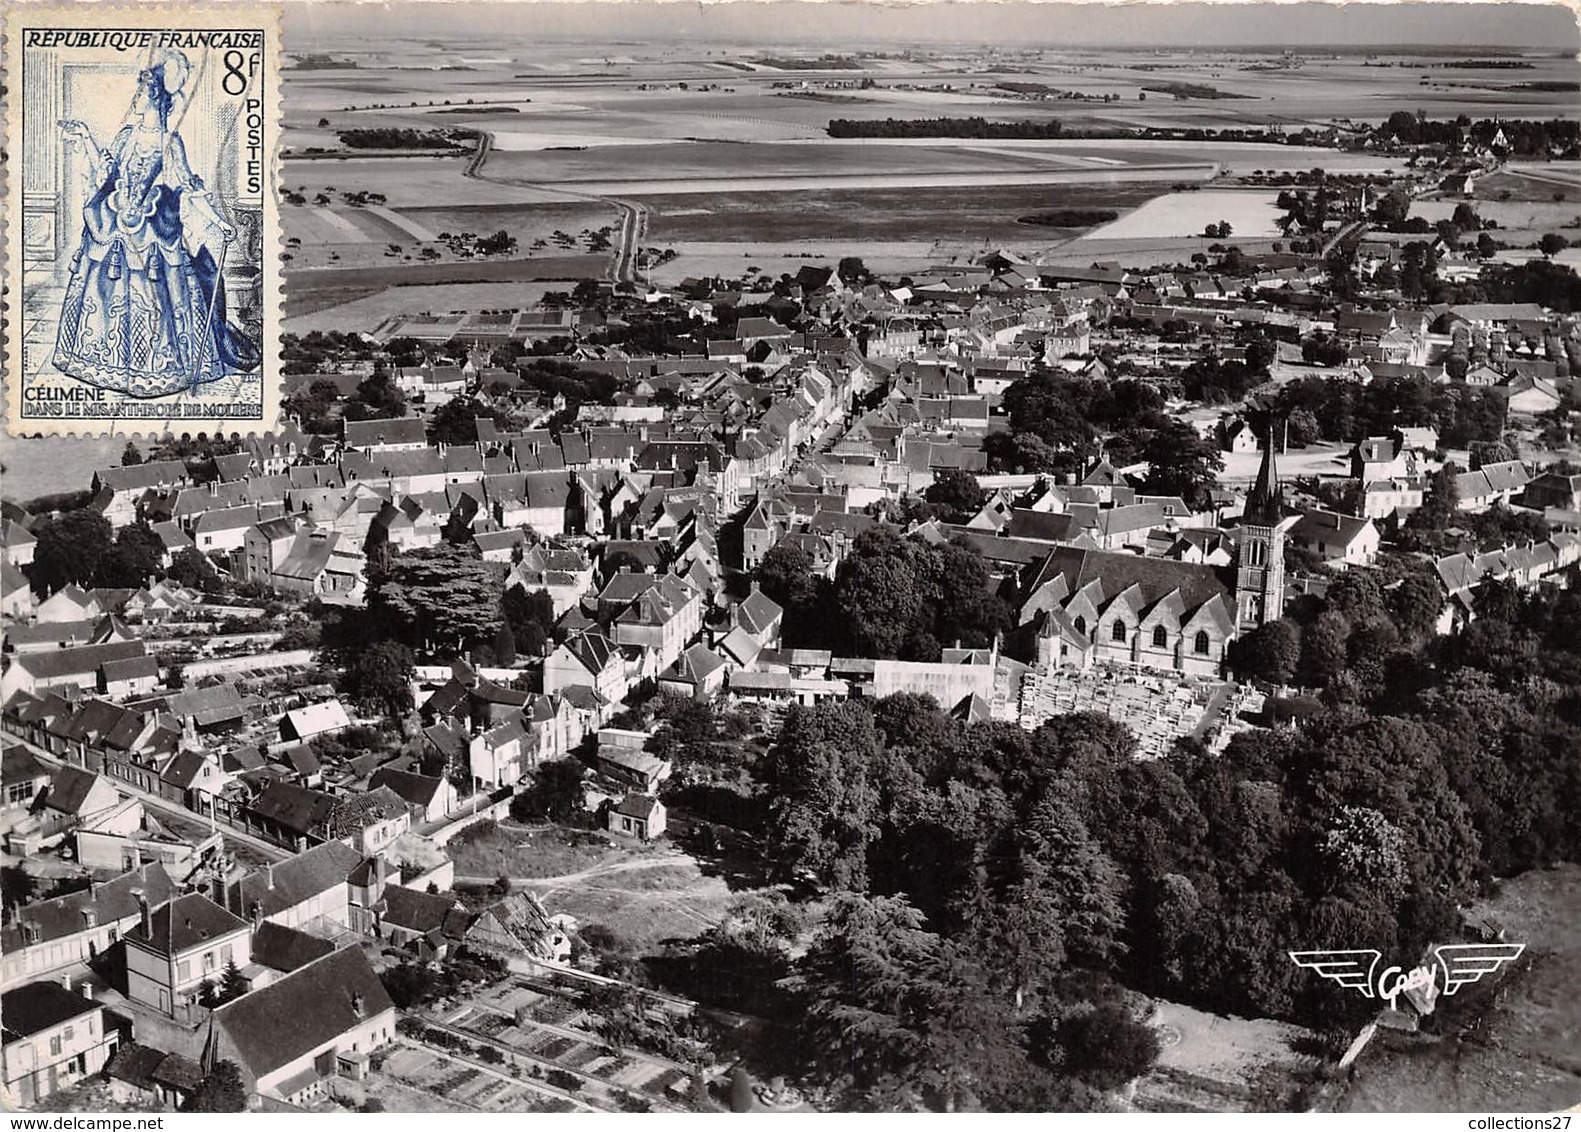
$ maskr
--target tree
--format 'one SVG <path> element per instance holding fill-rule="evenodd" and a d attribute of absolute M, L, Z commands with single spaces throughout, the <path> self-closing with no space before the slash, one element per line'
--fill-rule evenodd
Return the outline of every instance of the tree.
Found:
<path fill-rule="evenodd" d="M 221 1002 L 228 1002 L 240 997 L 248 991 L 249 985 L 234 960 L 230 960 L 223 969 L 219 989 L 219 997 Z"/>
<path fill-rule="evenodd" d="M 918 543 L 904 539 L 891 527 L 875 526 L 862 531 L 854 540 L 851 551 L 836 571 L 835 593 L 841 624 L 857 655 L 894 659 L 914 636 L 922 615 L 937 594 L 929 589 L 930 575 L 919 568 Z"/>
<path fill-rule="evenodd" d="M 878 758 L 879 741 L 871 714 L 858 702 L 791 708 L 766 759 L 765 774 L 770 787 L 770 835 L 764 842 L 772 863 L 788 874 L 809 873 L 827 885 L 859 892 L 867 886 L 868 848 L 879 836 L 879 795 L 867 772 Z"/>
<path fill-rule="evenodd" d="M 220 1060 L 204 1078 L 188 1100 L 183 1111 L 208 1113 L 243 1112 L 248 1108 L 248 1095 L 238 1066 L 230 1060 Z"/>
<path fill-rule="evenodd" d="M 1318 846 L 1329 888 L 1371 894 L 1393 907 L 1403 895 L 1407 879 L 1405 838 L 1400 828 L 1374 809 L 1362 806 L 1343 806 L 1330 821 Z"/>
<path fill-rule="evenodd" d="M 764 593 L 785 610 L 787 626 L 794 624 L 798 618 L 814 612 L 819 600 L 819 580 L 814 571 L 812 560 L 800 546 L 793 543 L 781 542 L 768 551 L 760 561 L 753 575 Z"/>
<path fill-rule="evenodd" d="M 208 558 L 194 547 L 187 547 L 177 552 L 172 558 L 171 564 L 166 573 L 167 579 L 175 584 L 205 592 L 213 592 L 223 586 L 214 567 Z"/>
<path fill-rule="evenodd" d="M 135 588 L 146 583 L 148 579 L 160 573 L 164 550 L 164 542 L 146 522 L 141 521 L 123 527 L 117 535 L 114 545 L 101 561 L 94 579 L 98 585 L 115 588 Z"/>
<path fill-rule="evenodd" d="M 1296 625 L 1283 618 L 1261 624 L 1251 633 L 1238 638 L 1231 645 L 1229 659 L 1234 670 L 1243 678 L 1255 678 L 1281 685 L 1287 684 L 1298 669 L 1301 653 L 1300 632 Z"/>
<path fill-rule="evenodd" d="M 44 596 L 68 584 L 91 584 L 112 546 L 112 529 L 110 523 L 96 511 L 85 508 L 67 512 L 40 525 L 34 532 L 37 539 L 31 571 L 31 581 L 35 592 Z"/>
<path fill-rule="evenodd" d="M 385 623 L 406 639 L 429 648 L 443 642 L 461 650 L 492 637 L 501 615 L 503 572 L 499 564 L 483 560 L 475 547 L 463 547 L 447 543 L 406 552 L 393 560 L 387 574 L 374 585 L 372 607 L 385 618 Z"/>
<path fill-rule="evenodd" d="M 1160 1047 L 1154 1030 L 1132 1019 L 1121 1006 L 1102 1003 L 1090 1011 L 1070 1016 L 1058 1025 L 1056 1036 L 1063 1068 L 1090 1081 L 1096 1088 L 1113 1090 L 1149 1071 L 1158 1058 Z"/>
<path fill-rule="evenodd" d="M 572 757 L 547 760 L 540 764 L 534 773 L 531 785 L 512 802 L 512 816 L 520 820 L 545 820 L 562 824 L 569 823 L 585 810 L 585 796 L 582 785 L 585 769 L 580 761 Z"/>
<path fill-rule="evenodd" d="M 517 653 L 515 636 L 510 624 L 507 620 L 501 622 L 493 643 L 493 650 L 496 664 L 502 667 L 511 667 L 516 663 Z"/>
<path fill-rule="evenodd" d="M 431 444 L 472 445 L 477 442 L 477 419 L 497 419 L 496 414 L 472 397 L 455 398 L 441 406 L 434 412 L 428 427 L 428 436 Z"/>
<path fill-rule="evenodd" d="M 1452 464 L 1446 464 L 1434 473 L 1424 494 L 1423 505 L 1410 515 L 1406 524 L 1408 528 L 1427 531 L 1442 531 L 1453 522 L 1459 507 L 1459 495 L 1457 479 L 1458 469 Z"/>
<path fill-rule="evenodd" d="M 1556 233 L 1546 233 L 1538 240 L 1538 247 L 1545 258 L 1551 260 L 1554 255 L 1569 246 L 1569 241 L 1564 237 Z"/>
<path fill-rule="evenodd" d="M 861 286 L 872 280 L 872 274 L 865 266 L 862 259 L 858 257 L 843 257 L 838 261 L 837 274 L 841 281 L 849 285 Z"/>
<path fill-rule="evenodd" d="M 134 442 L 128 439 L 121 457 L 121 466 L 126 467 L 139 465 L 144 462 L 144 458 Z"/>
<path fill-rule="evenodd" d="M 969 472 L 957 469 L 947 469 L 936 474 L 933 483 L 923 492 L 925 501 L 941 509 L 940 517 L 947 522 L 958 523 L 967 521 L 981 509 L 987 497 L 975 476 Z"/>
<path fill-rule="evenodd" d="M 1185 423 L 1171 420 L 1155 429 L 1143 447 L 1143 455 L 1150 467 L 1142 487 L 1151 494 L 1178 496 L 1194 509 L 1205 509 L 1223 466 L 1223 458 L 1218 446 Z"/>
<path fill-rule="evenodd" d="M 379 704 L 394 723 L 405 733 L 405 716 L 413 707 L 411 681 L 415 666 L 414 654 L 406 645 L 393 641 L 380 641 L 369 646 L 356 656 L 346 674 L 353 694 L 362 702 Z"/>

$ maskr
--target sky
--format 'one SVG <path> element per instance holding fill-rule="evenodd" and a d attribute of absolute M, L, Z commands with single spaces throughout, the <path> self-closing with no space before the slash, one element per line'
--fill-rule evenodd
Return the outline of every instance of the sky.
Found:
<path fill-rule="evenodd" d="M 907 42 L 1055 46 L 1157 46 L 1192 47 L 1428 44 L 1520 47 L 1581 52 L 1576 12 L 1563 5 L 1501 2 L 1443 3 L 1426 2 L 1325 4 L 1313 3 L 1040 3 L 1017 0 L 914 0 L 910 3 L 780 0 L 734 0 L 700 3 L 677 0 L 591 0 L 576 2 L 449 3 L 438 0 L 402 0 L 393 4 L 292 3 L 287 6 L 286 46 L 297 51 L 329 45 L 329 40 L 376 31 L 379 37 L 410 35 L 460 42 L 501 39 L 501 7 L 512 9 L 507 37 L 563 42 L 700 41 L 726 43 L 804 43 L 845 47 Z"/>

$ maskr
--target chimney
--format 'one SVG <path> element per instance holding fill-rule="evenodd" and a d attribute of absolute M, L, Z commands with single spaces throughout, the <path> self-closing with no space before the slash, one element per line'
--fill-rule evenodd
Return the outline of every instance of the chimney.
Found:
<path fill-rule="evenodd" d="M 94 988 L 90 982 L 85 980 L 79 987 L 79 991 L 84 998 L 90 1001 L 94 1001 L 95 995 Z"/>
<path fill-rule="evenodd" d="M 145 937 L 152 938 L 151 909 L 145 893 L 142 889 L 135 889 L 131 892 L 138 904 L 140 911 L 140 926 Z"/>
<path fill-rule="evenodd" d="M 266 864 L 265 868 L 266 884 L 266 889 L 272 891 L 274 887 L 273 874 L 273 864 L 271 862 Z"/>
<path fill-rule="evenodd" d="M 69 970 L 62 974 L 61 979 L 61 984 L 64 990 L 71 991 L 71 975 Z"/>

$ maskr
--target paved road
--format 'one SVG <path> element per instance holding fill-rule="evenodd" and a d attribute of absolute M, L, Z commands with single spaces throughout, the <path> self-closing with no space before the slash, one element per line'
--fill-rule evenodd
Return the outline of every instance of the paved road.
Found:
<path fill-rule="evenodd" d="M 543 190 L 609 205 L 620 212 L 610 265 L 606 274 L 609 281 L 615 284 L 634 284 L 638 278 L 640 250 L 647 231 L 648 209 L 636 202 L 601 194 L 572 190 L 557 184 L 489 176 L 484 170 L 494 145 L 493 134 L 480 130 L 478 146 L 462 175 L 470 179 L 505 185 Z"/>

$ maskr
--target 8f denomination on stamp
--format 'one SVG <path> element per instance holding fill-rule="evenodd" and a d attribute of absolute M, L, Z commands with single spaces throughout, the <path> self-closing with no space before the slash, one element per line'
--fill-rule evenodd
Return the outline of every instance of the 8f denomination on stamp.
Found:
<path fill-rule="evenodd" d="M 9 154 L 4 211 L 8 312 L 5 347 L 8 428 L 14 433 L 254 433 L 273 427 L 279 400 L 280 239 L 274 173 L 280 108 L 278 19 L 273 9 L 188 4 L 62 7 L 11 5 L 5 17 L 6 127 Z"/>

